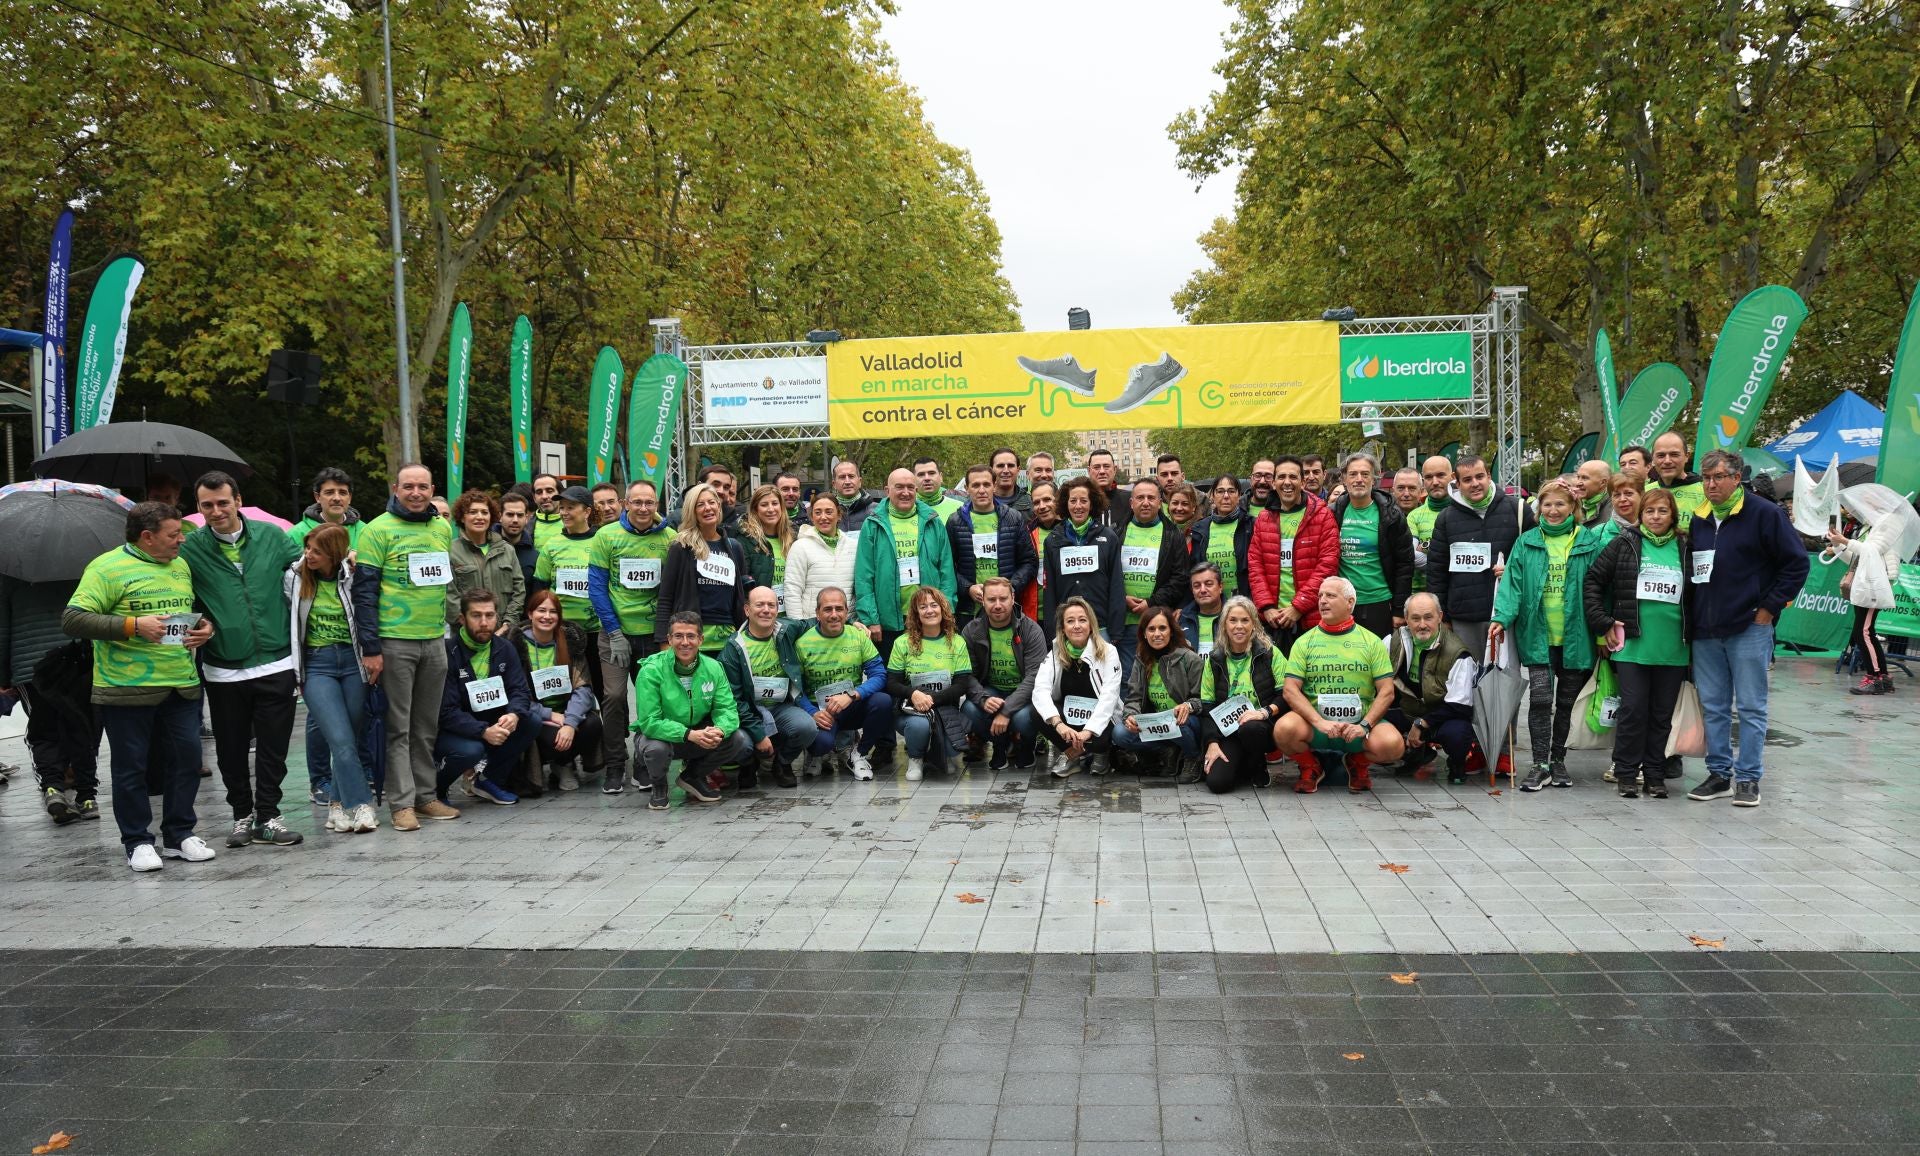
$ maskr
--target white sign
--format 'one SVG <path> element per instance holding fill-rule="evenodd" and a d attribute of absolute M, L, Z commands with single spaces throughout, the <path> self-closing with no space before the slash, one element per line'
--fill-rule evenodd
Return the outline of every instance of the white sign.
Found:
<path fill-rule="evenodd" d="M 199 613 L 190 612 L 163 616 L 163 638 L 159 641 L 162 645 L 185 646 L 187 634 L 197 627 L 202 617 Z"/>
<path fill-rule="evenodd" d="M 1482 573 L 1492 569 L 1491 543 L 1455 542 L 1452 546 L 1449 569 L 1453 573 Z"/>
<path fill-rule="evenodd" d="M 414 552 L 408 555 L 408 570 L 410 584 L 417 587 L 444 586 L 451 583 L 451 570 L 449 554 L 443 551 Z"/>
<path fill-rule="evenodd" d="M 1063 576 L 1094 573 L 1098 566 L 1098 548 L 1093 546 L 1062 547 L 1059 553 L 1059 567 Z"/>
<path fill-rule="evenodd" d="M 553 587 L 560 596 L 581 599 L 589 598 L 589 567 L 561 567 L 556 569 Z"/>
<path fill-rule="evenodd" d="M 734 585 L 736 570 L 732 558 L 716 549 L 711 549 L 708 558 L 696 560 L 696 572 L 700 581 L 718 585 Z"/>
<path fill-rule="evenodd" d="M 786 426 L 805 424 L 825 425 L 829 419 L 825 356 L 706 361 L 699 362 L 704 422 L 708 426 L 733 427 Z"/>

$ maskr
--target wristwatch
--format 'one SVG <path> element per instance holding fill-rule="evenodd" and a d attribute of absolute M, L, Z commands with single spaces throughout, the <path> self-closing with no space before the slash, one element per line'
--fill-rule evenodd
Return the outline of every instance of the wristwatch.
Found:
<path fill-rule="evenodd" d="M 1357 725 L 1361 727 L 1363 731 L 1370 734 L 1374 725 L 1372 722 L 1362 719 Z"/>

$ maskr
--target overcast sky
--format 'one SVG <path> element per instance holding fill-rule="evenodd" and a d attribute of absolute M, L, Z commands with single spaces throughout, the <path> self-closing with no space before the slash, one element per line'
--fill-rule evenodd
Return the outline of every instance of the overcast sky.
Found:
<path fill-rule="evenodd" d="M 1204 261 L 1197 239 L 1216 217 L 1232 211 L 1232 173 L 1215 177 L 1199 188 L 1178 167 L 1166 127 L 1181 110 L 1202 105 L 1220 81 L 1213 71 L 1231 15 L 1224 2 L 1119 0 L 899 0 L 900 15 L 884 20 L 885 35 L 941 139 L 969 151 L 1002 233 L 1004 265 L 1028 330 L 1064 330 L 1067 308 L 1084 305 L 1100 328 L 1179 324 L 1170 298 Z"/>

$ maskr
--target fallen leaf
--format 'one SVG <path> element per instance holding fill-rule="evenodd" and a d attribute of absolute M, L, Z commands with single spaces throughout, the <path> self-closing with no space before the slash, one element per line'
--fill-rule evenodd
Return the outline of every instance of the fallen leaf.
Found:
<path fill-rule="evenodd" d="M 33 1156 L 44 1156 L 48 1153 L 68 1148 L 74 1138 L 64 1131 L 57 1131 L 50 1136 L 46 1144 L 35 1146 L 32 1150 Z"/>
<path fill-rule="evenodd" d="M 1361 1052 L 1348 1052 L 1343 1054 L 1343 1058 L 1349 1061 L 1359 1061 L 1365 1059 L 1365 1053 Z"/>
<path fill-rule="evenodd" d="M 1093 901 L 1095 905 L 1103 906 L 1111 904 L 1111 900 L 1104 898 L 1097 898 Z"/>
<path fill-rule="evenodd" d="M 970 892 L 956 893 L 956 899 L 962 903 L 971 904 L 977 904 L 986 902 L 986 899 Z"/>
<path fill-rule="evenodd" d="M 1379 864 L 1380 869 L 1397 874 L 1406 874 L 1410 869 L 1408 865 L 1389 862 Z"/>
<path fill-rule="evenodd" d="M 1711 939 L 1696 935 L 1689 935 L 1690 942 L 1697 947 L 1716 949 L 1725 949 L 1725 941 L 1721 939 Z"/>
<path fill-rule="evenodd" d="M 976 821 L 984 819 L 984 813 L 980 812 L 976 812 L 968 814 L 968 819 Z"/>
<path fill-rule="evenodd" d="M 1007 877 L 1006 882 L 1013 884 L 1022 884 L 1025 880 L 1021 877 Z"/>
<path fill-rule="evenodd" d="M 1393 982 L 1403 985 L 1410 985 L 1416 982 L 1418 978 L 1418 972 L 1410 972 L 1408 973 L 1390 973 L 1389 977 Z"/>
<path fill-rule="evenodd" d="M 958 865 L 961 861 L 957 859 L 951 859 L 947 861 L 951 865 Z"/>
<path fill-rule="evenodd" d="M 1488 791 L 1489 796 L 1500 796 L 1503 792 L 1498 789 L 1493 789 Z"/>

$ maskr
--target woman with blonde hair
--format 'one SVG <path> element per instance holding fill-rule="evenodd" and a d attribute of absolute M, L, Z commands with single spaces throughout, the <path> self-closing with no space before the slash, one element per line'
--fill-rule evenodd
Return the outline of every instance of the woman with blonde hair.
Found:
<path fill-rule="evenodd" d="M 1200 776 L 1212 793 L 1227 793 L 1244 784 L 1271 781 L 1266 768 L 1266 754 L 1274 748 L 1274 724 L 1286 711 L 1284 696 L 1286 656 L 1271 641 L 1250 598 L 1236 594 L 1223 604 L 1200 692 L 1202 704 L 1202 737 L 1205 744 Z M 1236 708 L 1220 709 L 1238 698 Z"/>
<path fill-rule="evenodd" d="M 762 484 L 750 495 L 737 537 L 745 553 L 748 569 L 757 585 L 765 585 L 774 589 L 782 616 L 788 615 L 785 600 L 785 577 L 795 540 L 795 534 L 783 499 L 775 485 Z"/>
<path fill-rule="evenodd" d="M 722 533 L 723 504 L 715 488 L 702 482 L 689 488 L 684 495 L 680 528 L 665 554 L 658 591 L 654 639 L 664 649 L 672 617 L 679 612 L 696 612 L 702 620 L 701 651 L 716 655 L 745 621 L 744 598 L 746 590 L 756 584 L 748 568 L 742 545 Z"/>
<path fill-rule="evenodd" d="M 351 592 L 353 573 L 348 530 L 338 524 L 324 523 L 306 536 L 301 558 L 288 568 L 282 584 L 290 610 L 295 680 L 329 751 L 331 803 L 325 829 L 339 833 L 370 832 L 378 828 L 368 774 L 358 755 L 366 725 L 365 701 L 367 689 L 354 622 L 355 615 Z"/>
<path fill-rule="evenodd" d="M 908 757 L 905 776 L 908 781 L 919 781 L 929 760 L 936 771 L 946 770 L 949 758 L 965 748 L 969 725 L 960 707 L 974 684 L 969 650 L 957 630 L 951 606 L 942 592 L 924 584 L 909 598 L 904 633 L 895 641 L 888 663 L 888 694 L 900 705 L 895 727 L 905 740 Z"/>
<path fill-rule="evenodd" d="M 1099 623 L 1090 602 L 1076 594 L 1059 603 L 1058 624 L 1053 650 L 1042 664 L 1036 678 L 1032 703 L 1043 724 L 1041 732 L 1056 751 L 1055 776 L 1065 778 L 1084 768 L 1096 776 L 1110 772 L 1111 727 L 1120 710 L 1122 673 L 1118 651 L 1101 636 Z"/>

